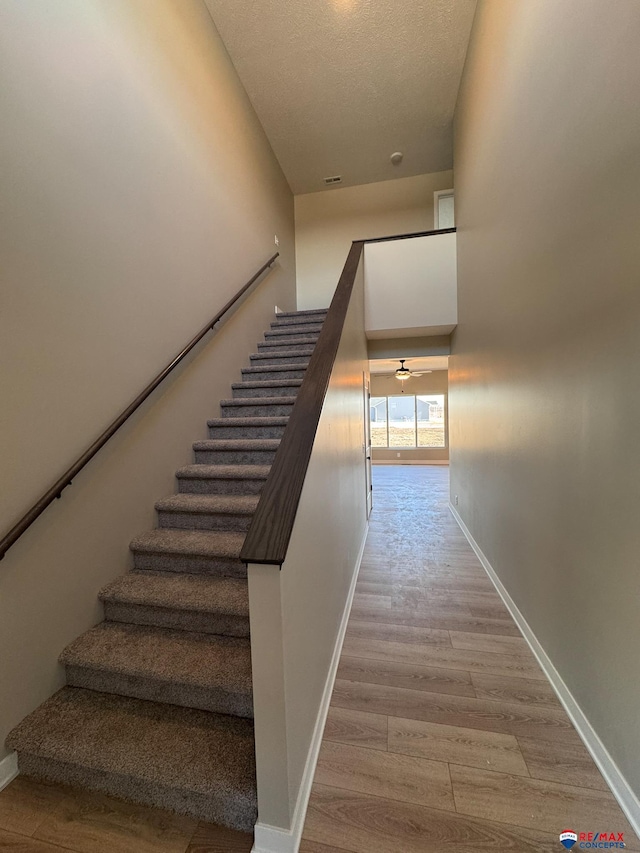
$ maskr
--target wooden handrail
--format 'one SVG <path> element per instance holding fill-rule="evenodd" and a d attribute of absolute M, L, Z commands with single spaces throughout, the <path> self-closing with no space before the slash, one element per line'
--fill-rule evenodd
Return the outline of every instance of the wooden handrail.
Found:
<path fill-rule="evenodd" d="M 283 437 L 277 451 L 241 551 L 240 559 L 246 563 L 282 565 L 286 555 L 322 409 L 338 349 L 364 245 L 364 241 L 355 241 L 352 245 L 298 394 Z"/>
<path fill-rule="evenodd" d="M 374 238 L 368 238 L 363 240 L 364 244 L 390 241 L 439 235 L 453 233 L 457 231 L 456 227 L 451 228 L 417 232 L 400 234 Z"/>
<path fill-rule="evenodd" d="M 238 301 L 265 271 L 270 268 L 279 256 L 277 251 L 222 308 L 145 388 L 135 399 L 110 425 L 100 436 L 5 535 L 0 542 L 0 561 L 8 550 L 55 499 L 60 498 L 63 491 L 86 465 L 173 370 Z"/>

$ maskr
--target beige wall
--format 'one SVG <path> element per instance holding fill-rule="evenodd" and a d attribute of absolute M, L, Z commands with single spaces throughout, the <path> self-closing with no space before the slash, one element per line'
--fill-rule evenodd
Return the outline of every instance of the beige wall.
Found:
<path fill-rule="evenodd" d="M 393 337 L 450 334 L 457 321 L 456 233 L 444 233 L 425 237 L 369 243 L 365 247 L 365 330 L 369 339 L 388 339 Z"/>
<path fill-rule="evenodd" d="M 417 448 L 400 449 L 372 448 L 372 459 L 374 463 L 390 463 L 405 464 L 414 462 L 446 462 L 449 458 L 449 450 L 448 446 L 444 448 Z M 429 374 L 412 378 L 405 383 L 405 394 L 444 394 L 446 408 L 448 393 L 448 372 L 444 370 L 436 370 Z M 392 396 L 400 393 L 400 383 L 391 375 L 371 374 L 371 396 Z M 448 445 L 448 424 L 445 422 L 445 440 Z"/>
<path fill-rule="evenodd" d="M 424 175 L 295 196 L 297 288 L 298 307 L 302 309 L 327 307 L 330 302 L 352 241 L 361 239 L 433 229 L 433 192 L 453 187 L 453 174 L 450 170 Z"/>
<path fill-rule="evenodd" d="M 480 2 L 457 111 L 455 152 L 459 314 L 450 364 L 451 491 L 459 496 L 459 512 L 637 797 L 640 793 L 640 615 L 639 564 L 640 544 L 638 472 L 640 468 L 638 369 L 640 362 L 640 242 L 638 238 L 640 183 L 638 92 L 640 88 L 640 4 L 623 0 L 538 0 L 534 3 Z"/>
<path fill-rule="evenodd" d="M 260 849 L 294 849 L 289 846 L 266 846 L 270 838 L 268 826 L 299 832 L 302 828 L 305 789 L 303 782 L 310 784 L 314 754 L 322 733 L 323 699 L 328 704 L 327 680 L 366 530 L 366 492 L 364 442 L 364 376 L 368 369 L 364 327 L 363 266 L 361 262 L 320 421 L 287 555 L 280 572 L 276 566 L 249 566 L 249 576 L 258 786 L 259 825 L 256 829 L 256 846 Z"/>
<path fill-rule="evenodd" d="M 439 335 L 439 336 L 399 338 L 368 339 L 368 353 L 370 359 L 387 359 L 450 355 L 450 335 Z"/>
<path fill-rule="evenodd" d="M 2 273 L 0 323 L 0 526 L 8 529 L 154 375 L 274 251 L 274 233 L 280 237 L 281 263 L 222 331 L 168 381 L 0 563 L 0 745 L 8 729 L 62 683 L 56 657 L 69 641 L 102 618 L 96 596 L 100 586 L 129 568 L 128 540 L 154 524 L 153 500 L 174 491 L 173 470 L 191 460 L 191 442 L 206 435 L 206 418 L 218 415 L 217 399 L 226 395 L 271 317 L 274 305 L 295 308 L 293 198 L 207 12 L 200 0 L 3 0 L 0 10 L 0 49 L 3 57 L 0 201 Z"/>

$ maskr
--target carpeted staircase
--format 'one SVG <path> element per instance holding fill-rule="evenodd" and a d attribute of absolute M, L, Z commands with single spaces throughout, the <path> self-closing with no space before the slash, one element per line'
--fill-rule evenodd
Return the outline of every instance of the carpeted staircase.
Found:
<path fill-rule="evenodd" d="M 132 540 L 134 570 L 112 582 L 98 594 L 104 605 L 105 620 L 73 642 L 61 654 L 68 684 L 11 731 L 6 745 L 18 751 L 21 774 L 102 791 L 137 802 L 163 807 L 238 829 L 252 830 L 257 814 L 254 751 L 248 593 L 245 567 L 239 559 L 241 547 L 322 325 L 326 311 L 303 311 L 279 315 L 242 374 L 242 382 L 232 386 L 232 399 L 221 401 L 221 418 L 209 421 L 209 439 L 194 443 L 195 462 L 177 471 L 178 493 L 156 503 L 159 527 Z"/>

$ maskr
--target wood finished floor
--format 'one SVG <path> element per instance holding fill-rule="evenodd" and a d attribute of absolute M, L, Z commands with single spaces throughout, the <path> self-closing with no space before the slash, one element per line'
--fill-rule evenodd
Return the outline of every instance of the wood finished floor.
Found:
<path fill-rule="evenodd" d="M 379 466 L 374 469 L 374 509 L 313 786 L 300 853 L 556 853 L 562 849 L 558 836 L 563 830 L 624 832 L 627 850 L 640 851 L 640 844 L 487 576 L 448 510 L 448 468 L 441 466 Z"/>
<path fill-rule="evenodd" d="M 52 784 L 45 784 L 18 777 L 0 793 L 0 850 L 15 853 L 60 853 L 64 850 L 76 853 L 250 853 L 254 836 L 229 830 L 165 811 L 129 804 L 105 795 L 91 793 Z"/>
<path fill-rule="evenodd" d="M 628 851 L 640 851 L 637 839 L 447 508 L 448 468 L 392 466 L 375 468 L 375 506 L 299 853 L 559 853 L 558 834 L 564 829 L 624 832 Z M 39 853 L 250 853 L 253 837 L 159 810 L 130 805 L 106 796 L 17 778 L 0 795 L 0 851 Z"/>

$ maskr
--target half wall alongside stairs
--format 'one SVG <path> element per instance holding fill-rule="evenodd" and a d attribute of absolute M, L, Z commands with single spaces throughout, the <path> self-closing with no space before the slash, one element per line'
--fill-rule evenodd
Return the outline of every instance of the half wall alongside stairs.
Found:
<path fill-rule="evenodd" d="M 250 564 L 248 572 L 254 682 L 253 686 L 259 811 L 255 834 L 255 853 L 293 853 L 297 851 L 324 724 L 367 527 L 366 502 L 363 377 L 368 368 L 364 321 L 364 281 L 362 259 L 359 265 L 339 347 L 321 415 L 285 561 L 280 571 L 277 566 Z"/>

